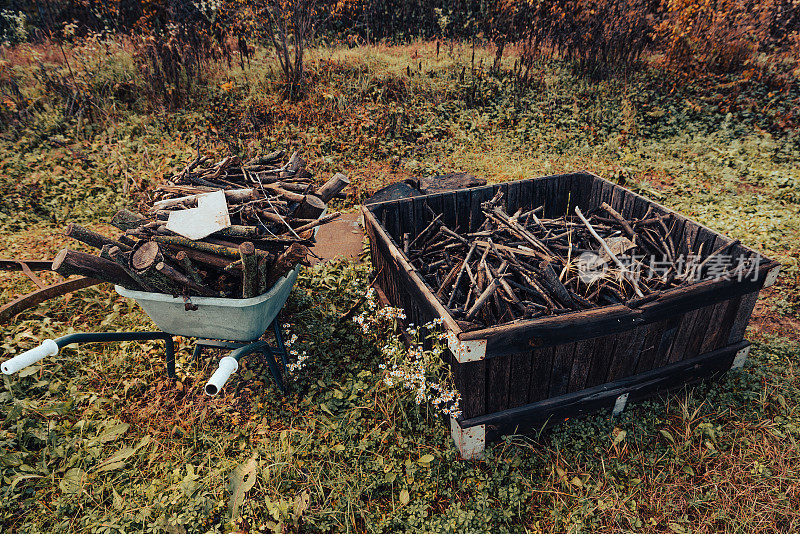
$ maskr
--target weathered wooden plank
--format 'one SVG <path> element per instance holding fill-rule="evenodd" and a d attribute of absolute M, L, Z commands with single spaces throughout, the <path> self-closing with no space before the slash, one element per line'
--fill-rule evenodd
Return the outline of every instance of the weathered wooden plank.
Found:
<path fill-rule="evenodd" d="M 485 186 L 483 187 L 475 188 L 471 190 L 470 207 L 471 218 L 470 219 L 470 231 L 476 231 L 481 225 L 485 219 L 481 209 L 481 204 L 492 199 L 494 193 L 493 187 L 489 186 Z"/>
<path fill-rule="evenodd" d="M 630 375 L 635 374 L 635 368 L 645 339 L 645 335 L 644 327 L 637 327 L 637 328 L 618 334 L 614 351 L 609 365 L 609 369 L 605 381 L 612 382 Z"/>
<path fill-rule="evenodd" d="M 553 347 L 549 347 L 541 349 L 536 349 L 532 351 L 532 367 L 528 403 L 548 398 L 549 394 L 549 388 L 550 376 L 553 364 Z"/>
<path fill-rule="evenodd" d="M 624 205 L 626 197 L 626 190 L 620 186 L 615 185 L 612 191 L 611 197 L 611 201 L 609 203 L 616 211 L 624 215 Z"/>
<path fill-rule="evenodd" d="M 456 200 L 456 206 L 457 232 L 462 233 L 466 233 L 470 231 L 470 204 L 471 192 L 468 190 L 454 192 L 454 196 Z"/>
<path fill-rule="evenodd" d="M 747 326 L 758 298 L 758 291 L 743 296 L 741 300 L 728 337 L 728 344 L 735 343 L 743 339 Z"/>
<path fill-rule="evenodd" d="M 677 315 L 667 319 L 665 322 L 666 323 L 658 343 L 657 353 L 655 358 L 653 368 L 657 368 L 669 364 L 669 357 L 670 349 L 675 339 L 683 317 L 682 315 Z"/>
<path fill-rule="evenodd" d="M 512 355 L 505 355 L 486 361 L 487 373 L 487 391 L 486 405 L 488 413 L 499 411 L 508 408 L 509 383 L 511 374 L 511 367 Z"/>
<path fill-rule="evenodd" d="M 593 182 L 592 181 L 591 191 L 587 200 L 586 205 L 587 211 L 593 210 L 600 206 L 602 202 L 602 193 L 605 186 L 606 182 L 598 177 L 597 176 Z"/>
<path fill-rule="evenodd" d="M 695 319 L 695 323 L 690 335 L 685 351 L 681 358 L 682 359 L 692 358 L 702 353 L 701 348 L 706 332 L 714 326 L 709 323 L 716 305 L 700 308 Z"/>
<path fill-rule="evenodd" d="M 549 396 L 552 397 L 568 393 L 575 351 L 578 343 L 565 343 L 554 346 L 553 365 L 550 379 Z"/>
<path fill-rule="evenodd" d="M 679 324 L 677 333 L 670 349 L 667 363 L 674 363 L 683 359 L 690 342 L 693 331 L 698 318 L 701 313 L 702 308 L 698 308 L 683 315 Z"/>
<path fill-rule="evenodd" d="M 592 361 L 585 387 L 592 387 L 604 383 L 609 370 L 612 356 L 614 352 L 619 335 L 613 334 L 600 337 L 596 339 L 593 349 Z"/>
<path fill-rule="evenodd" d="M 521 406 L 529 403 L 528 396 L 532 372 L 532 351 L 528 351 L 511 355 L 511 373 L 509 383 L 508 403 L 509 407 Z"/>
<path fill-rule="evenodd" d="M 491 441 L 511 432 L 520 433 L 535 432 L 568 419 L 580 417 L 604 408 L 611 408 L 618 397 L 624 393 L 629 394 L 628 403 L 638 401 L 659 393 L 678 388 L 720 375 L 729 369 L 736 352 L 749 345 L 745 341 L 700 356 L 619 380 L 554 398 L 480 417 L 466 418 L 460 421 L 462 428 L 468 428 L 478 425 L 485 425 L 487 441 Z"/>
<path fill-rule="evenodd" d="M 568 388 L 569 392 L 577 391 L 585 388 L 592 362 L 593 351 L 595 339 L 587 339 L 576 342 L 575 349 L 573 355 L 573 364 L 571 370 L 569 384 Z"/>
<path fill-rule="evenodd" d="M 641 329 L 643 341 L 639 356 L 634 368 L 635 373 L 640 373 L 648 371 L 656 367 L 657 359 L 662 338 L 670 320 L 664 320 L 644 325 Z"/>
<path fill-rule="evenodd" d="M 459 391 L 461 395 L 461 407 L 464 418 L 474 417 L 488 413 L 486 407 L 486 361 L 477 361 L 468 363 L 458 364 L 463 386 Z"/>
<path fill-rule="evenodd" d="M 591 188 L 594 181 L 590 175 L 584 174 L 574 174 L 570 182 L 568 202 L 566 211 L 570 214 L 574 213 L 575 205 L 585 211 L 586 205 L 591 194 Z"/>
<path fill-rule="evenodd" d="M 507 182 L 507 213 L 512 216 L 520 207 L 520 195 L 521 185 L 519 181 Z"/>
<path fill-rule="evenodd" d="M 520 181 L 521 187 L 519 197 L 520 206 L 525 210 L 532 209 L 534 206 L 533 196 L 534 180 L 529 180 Z"/>
<path fill-rule="evenodd" d="M 736 299 L 729 299 L 713 305 L 707 329 L 699 334 L 702 335 L 702 341 L 700 344 L 699 353 L 705 353 L 719 348 L 718 343 L 722 336 L 722 332 L 725 328 L 725 318 L 729 311 L 732 305 Z M 727 333 L 725 337 L 727 341 Z"/>
<path fill-rule="evenodd" d="M 454 193 L 450 192 L 451 193 L 441 193 L 441 199 L 440 212 L 436 213 L 442 213 L 443 217 L 441 219 L 445 225 L 453 231 L 457 231 L 457 217 L 456 202 Z"/>

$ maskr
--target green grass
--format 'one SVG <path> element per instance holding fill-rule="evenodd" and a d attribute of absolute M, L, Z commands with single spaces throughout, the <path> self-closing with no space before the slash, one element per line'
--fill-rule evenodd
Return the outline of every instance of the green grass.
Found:
<path fill-rule="evenodd" d="M 337 263 L 305 271 L 288 304 L 287 322 L 311 357 L 286 398 L 280 399 L 262 367 L 248 360 L 219 399 L 202 397 L 202 388 L 217 360 L 211 353 L 196 367 L 190 361 L 191 343 L 180 340 L 177 385 L 165 379 L 160 342 L 71 347 L 23 376 L 5 377 L 0 399 L 0 523 L 13 532 L 425 531 L 430 532 L 784 532 L 800 527 L 797 461 L 800 430 L 800 350 L 796 340 L 760 334 L 746 367 L 714 384 L 632 406 L 618 419 L 603 413 L 561 425 L 535 438 L 511 437 L 489 448 L 484 461 L 466 462 L 457 458 L 444 417 L 413 400 L 413 393 L 384 385 L 380 348 L 354 324 L 336 321 L 365 291 L 369 266 Z M 192 156 L 196 146 L 209 153 L 301 146 L 319 180 L 339 169 L 351 176 L 356 194 L 346 207 L 390 180 L 433 172 L 464 171 L 498 181 L 584 168 L 624 183 L 783 262 L 786 272 L 766 298 L 776 321 L 797 325 L 800 216 L 800 146 L 796 132 L 775 125 L 797 92 L 774 94 L 754 81 L 709 78 L 670 92 L 660 71 L 648 70 L 627 81 L 587 82 L 560 63 L 542 64 L 532 88 L 516 92 L 508 78 L 485 75 L 470 79 L 469 47 L 443 47 L 437 59 L 433 44 L 416 43 L 401 47 L 324 48 L 312 51 L 310 93 L 298 104 L 280 100 L 275 70 L 261 50 L 249 69 L 214 66 L 186 109 L 168 114 L 147 101 L 147 87 L 137 87 L 138 99 L 109 90 L 117 80 L 136 85 L 125 48 L 86 67 L 104 72 L 89 93 L 100 112 L 93 122 L 67 114 L 63 103 L 39 85 L 30 66 L 18 60 L 13 67 L 36 114 L 6 127 L 0 138 L 0 240 L 7 256 L 46 257 L 68 243 L 58 232 L 67 221 L 80 221 L 101 229 L 111 214 Z M 3 330 L 3 358 L 69 332 L 153 328 L 137 306 L 103 287 L 80 291 L 19 315 Z M 2 302 L 32 288 L 20 275 L 2 274 Z M 721 106 L 717 93 L 739 104 Z M 491 51 L 478 49 L 478 58 L 491 59 Z M 64 72 L 54 57 L 53 73 Z M 742 90 L 730 97 L 730 83 Z"/>

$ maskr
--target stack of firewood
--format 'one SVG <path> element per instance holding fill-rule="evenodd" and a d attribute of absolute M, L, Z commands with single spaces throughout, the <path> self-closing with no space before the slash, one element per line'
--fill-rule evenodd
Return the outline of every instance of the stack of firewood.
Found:
<path fill-rule="evenodd" d="M 552 219 L 541 218 L 542 207 L 509 215 L 500 202 L 503 195 L 499 192 L 492 200 L 481 205 L 485 219 L 478 231 L 461 234 L 448 227 L 429 209 L 429 224 L 413 240 L 405 233 L 403 240 L 404 252 L 440 300 L 465 327 L 499 324 L 519 319 L 528 319 L 615 304 L 640 305 L 653 300 L 669 289 L 696 281 L 708 274 L 709 261 L 737 244 L 735 240 L 715 250 L 693 250 L 689 242 L 684 250 L 674 235 L 675 221 L 671 215 L 655 215 L 650 211 L 640 219 L 629 221 L 606 203 L 587 216 L 577 207 L 574 214 Z M 656 269 L 651 258 L 658 258 Z M 734 269 L 725 276 L 735 275 Z"/>
<path fill-rule="evenodd" d="M 209 296 L 231 298 L 250 298 L 264 293 L 279 279 L 299 264 L 307 264 L 315 228 L 338 217 L 340 213 L 327 213 L 326 202 L 338 195 L 350 183 L 344 175 L 337 174 L 319 188 L 315 188 L 303 161 L 296 152 L 283 164 L 283 150 L 242 163 L 237 158 L 228 158 L 210 165 L 207 158 L 199 157 L 156 189 L 150 201 L 139 207 L 144 214 L 123 210 L 113 217 L 111 224 L 124 232 L 114 240 L 75 224 L 67 226 L 66 235 L 100 250 L 99 256 L 64 249 L 54 259 L 52 269 L 65 276 L 76 274 L 114 283 L 129 289 L 170 294 L 176 296 Z M 180 234 L 197 219 L 184 219 L 181 225 L 172 225 L 172 214 L 197 208 L 200 200 L 209 193 L 224 194 L 223 213 L 230 222 L 225 227 L 199 238 L 190 238 Z M 199 219 L 197 226 L 204 226 L 208 221 Z"/>

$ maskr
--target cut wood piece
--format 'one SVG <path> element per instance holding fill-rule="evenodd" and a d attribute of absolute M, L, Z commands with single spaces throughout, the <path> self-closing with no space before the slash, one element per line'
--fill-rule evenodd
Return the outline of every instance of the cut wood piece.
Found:
<path fill-rule="evenodd" d="M 242 298 L 251 298 L 257 295 L 258 289 L 258 259 L 255 252 L 255 248 L 252 242 L 245 242 L 238 246 L 241 259 L 243 272 L 242 289 Z"/>
<path fill-rule="evenodd" d="M 306 231 L 331 221 L 336 219 L 341 216 L 341 212 L 334 212 L 323 216 L 313 221 L 293 229 L 296 234 L 300 234 Z"/>
<path fill-rule="evenodd" d="M 121 230 L 126 231 L 138 228 L 148 222 L 147 218 L 140 214 L 126 209 L 124 209 L 117 212 L 113 217 L 111 221 L 111 224 Z"/>
<path fill-rule="evenodd" d="M 264 294 L 269 288 L 267 284 L 268 284 L 269 273 L 270 259 L 266 257 L 258 257 L 258 289 L 257 294 L 260 295 Z"/>
<path fill-rule="evenodd" d="M 171 267 L 162 261 L 155 265 L 155 270 L 171 280 L 176 284 L 176 292 L 181 293 L 177 290 L 179 286 L 185 286 L 189 289 L 200 294 L 202 296 L 219 296 L 219 294 L 206 287 L 191 280 L 186 275 Z"/>
<path fill-rule="evenodd" d="M 280 180 L 286 179 L 295 175 L 301 169 L 305 167 L 305 162 L 300 156 L 298 151 L 293 152 L 288 161 L 284 170 L 280 174 Z"/>
<path fill-rule="evenodd" d="M 186 272 L 187 276 L 196 283 L 201 284 L 203 283 L 203 279 L 189 255 L 184 251 L 178 251 L 175 255 L 176 261 L 180 263 Z"/>
<path fill-rule="evenodd" d="M 239 256 L 238 249 L 206 242 L 202 241 L 195 241 L 179 236 L 165 236 L 157 235 L 152 237 L 153 241 L 169 245 L 175 245 L 204 252 L 211 254 L 225 257 L 236 258 Z"/>
<path fill-rule="evenodd" d="M 309 251 L 308 247 L 293 242 L 282 254 L 277 257 L 270 271 L 266 286 L 270 288 L 283 276 L 293 269 L 296 265 L 301 264 L 307 265 L 307 258 Z"/>
<path fill-rule="evenodd" d="M 321 198 L 311 195 L 304 196 L 293 215 L 297 218 L 316 219 L 326 210 L 326 204 Z"/>
<path fill-rule="evenodd" d="M 142 272 L 152 267 L 163 260 L 163 256 L 160 250 L 158 242 L 153 241 L 145 242 L 135 250 L 131 256 L 130 263 L 133 270 L 138 273 Z"/>
<path fill-rule="evenodd" d="M 98 249 L 102 249 L 104 245 L 116 246 L 123 251 L 130 251 L 131 247 L 121 242 L 112 239 L 93 231 L 87 229 L 80 225 L 73 223 L 69 223 L 65 231 L 65 235 Z"/>
<path fill-rule="evenodd" d="M 320 197 L 325 202 L 327 202 L 333 198 L 351 183 L 347 176 L 341 173 L 336 173 L 324 184 L 316 190 L 315 195 Z"/>
<path fill-rule="evenodd" d="M 112 261 L 89 254 L 75 251 L 65 248 L 58 253 L 52 264 L 52 269 L 63 276 L 78 275 L 113 283 L 131 289 L 139 289 L 138 285 L 121 266 Z"/>
<path fill-rule="evenodd" d="M 151 286 L 130 267 L 130 259 L 128 255 L 122 251 L 118 246 L 107 246 L 103 248 L 103 252 L 107 252 L 109 259 L 110 259 L 122 267 L 138 284 L 144 291 L 153 292 L 156 290 Z"/>

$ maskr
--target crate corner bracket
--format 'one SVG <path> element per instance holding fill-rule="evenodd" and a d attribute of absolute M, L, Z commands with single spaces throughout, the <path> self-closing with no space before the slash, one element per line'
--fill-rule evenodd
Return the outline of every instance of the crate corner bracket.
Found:
<path fill-rule="evenodd" d="M 467 428 L 463 428 L 455 418 L 450 416 L 451 435 L 462 458 L 467 460 L 478 459 L 482 457 L 486 446 L 486 427 L 482 424 Z"/>
<path fill-rule="evenodd" d="M 780 270 L 781 266 L 777 265 L 768 271 L 763 284 L 764 288 L 772 286 L 777 280 Z"/>
<path fill-rule="evenodd" d="M 751 345 L 749 345 L 736 352 L 735 356 L 730 369 L 733 370 L 742 368 L 749 354 Z"/>
<path fill-rule="evenodd" d="M 617 416 L 621 414 L 624 410 L 627 404 L 628 396 L 629 398 L 629 393 L 625 393 L 620 395 L 616 398 L 614 406 L 612 412 L 612 416 Z"/>
<path fill-rule="evenodd" d="M 459 340 L 456 334 L 449 330 L 447 334 L 448 347 L 459 363 L 466 363 L 484 360 L 486 356 L 487 339 L 465 340 Z"/>

